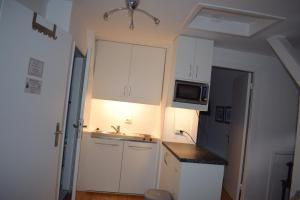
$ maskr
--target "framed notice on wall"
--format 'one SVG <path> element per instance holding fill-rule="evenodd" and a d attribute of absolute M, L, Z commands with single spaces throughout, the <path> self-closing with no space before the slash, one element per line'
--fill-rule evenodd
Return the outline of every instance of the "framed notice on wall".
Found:
<path fill-rule="evenodd" d="M 43 74 L 44 66 L 44 62 L 36 59 L 34 58 L 30 58 L 29 63 L 28 71 L 28 75 L 33 76 L 40 78 L 42 78 Z"/>
<path fill-rule="evenodd" d="M 224 122 L 228 124 L 230 124 L 231 118 L 231 113 L 232 107 L 230 106 L 226 106 L 224 112 Z"/>
<path fill-rule="evenodd" d="M 215 115 L 215 121 L 222 123 L 224 122 L 224 107 L 222 106 L 216 106 Z"/>

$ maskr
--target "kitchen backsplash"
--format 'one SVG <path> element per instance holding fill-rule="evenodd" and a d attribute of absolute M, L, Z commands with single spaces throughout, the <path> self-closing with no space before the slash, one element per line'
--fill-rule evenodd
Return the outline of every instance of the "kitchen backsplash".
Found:
<path fill-rule="evenodd" d="M 185 133 L 181 136 L 182 135 L 176 135 L 175 132 L 179 130 L 185 131 L 188 132 L 195 141 L 197 140 L 198 120 L 198 115 L 201 114 L 197 111 L 188 109 L 184 109 L 169 107 L 167 107 L 165 111 L 165 117 L 163 131 L 162 140 L 172 142 L 189 143 L 193 143 L 189 136 Z"/>
<path fill-rule="evenodd" d="M 89 131 L 93 131 L 97 128 L 104 131 L 113 131 L 111 125 L 117 126 L 121 126 L 121 131 L 129 135 L 133 135 L 141 133 L 146 134 L 150 134 L 154 137 L 161 138 L 161 113 L 160 106 L 147 105 L 143 104 L 139 104 L 123 102 L 103 100 L 96 99 L 92 99 L 91 109 L 90 122 L 88 127 Z"/>

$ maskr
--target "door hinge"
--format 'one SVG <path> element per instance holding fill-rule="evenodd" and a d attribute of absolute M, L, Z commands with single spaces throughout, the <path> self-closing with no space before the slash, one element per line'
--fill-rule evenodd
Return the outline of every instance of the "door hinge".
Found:
<path fill-rule="evenodd" d="M 253 90 L 254 86 L 253 83 L 250 83 L 250 87 L 249 85 L 250 90 Z"/>

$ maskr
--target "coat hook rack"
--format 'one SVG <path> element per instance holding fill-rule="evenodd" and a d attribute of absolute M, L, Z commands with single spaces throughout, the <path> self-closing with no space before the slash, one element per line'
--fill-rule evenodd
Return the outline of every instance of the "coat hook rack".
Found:
<path fill-rule="evenodd" d="M 37 21 L 37 14 L 35 11 L 33 17 L 32 26 L 33 30 L 35 30 L 48 36 L 49 37 L 54 39 L 55 40 L 57 39 L 56 32 L 56 24 L 54 24 L 53 30 L 51 30 L 38 23 L 37 23 L 36 19 Z"/>

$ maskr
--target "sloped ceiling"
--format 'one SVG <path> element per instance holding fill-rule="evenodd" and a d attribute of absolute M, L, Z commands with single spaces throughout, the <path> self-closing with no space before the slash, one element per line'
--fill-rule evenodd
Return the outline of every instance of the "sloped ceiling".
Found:
<path fill-rule="evenodd" d="M 104 21 L 102 16 L 105 11 L 125 6 L 125 0 L 73 0 L 73 14 L 80 17 L 79 23 L 83 23 L 85 27 L 96 32 L 97 38 L 108 40 L 128 42 L 150 45 L 161 46 L 166 46 L 171 43 L 174 38 L 180 33 L 193 36 L 215 40 L 216 46 L 264 54 L 274 54 L 265 39 L 270 36 L 278 34 L 282 34 L 288 36 L 288 38 L 296 47 L 300 45 L 300 0 L 292 0 L 287 1 L 279 0 L 201 0 L 140 0 L 139 8 L 143 9 L 160 18 L 161 22 L 160 26 L 155 26 L 150 18 L 138 13 L 135 16 L 135 31 L 129 31 L 129 19 L 126 12 L 118 12 L 111 16 L 108 22 Z M 285 17 L 287 19 L 249 38 L 242 37 L 203 31 L 194 31 L 182 32 L 183 24 L 185 19 L 199 2 L 204 3 L 258 12 Z"/>

